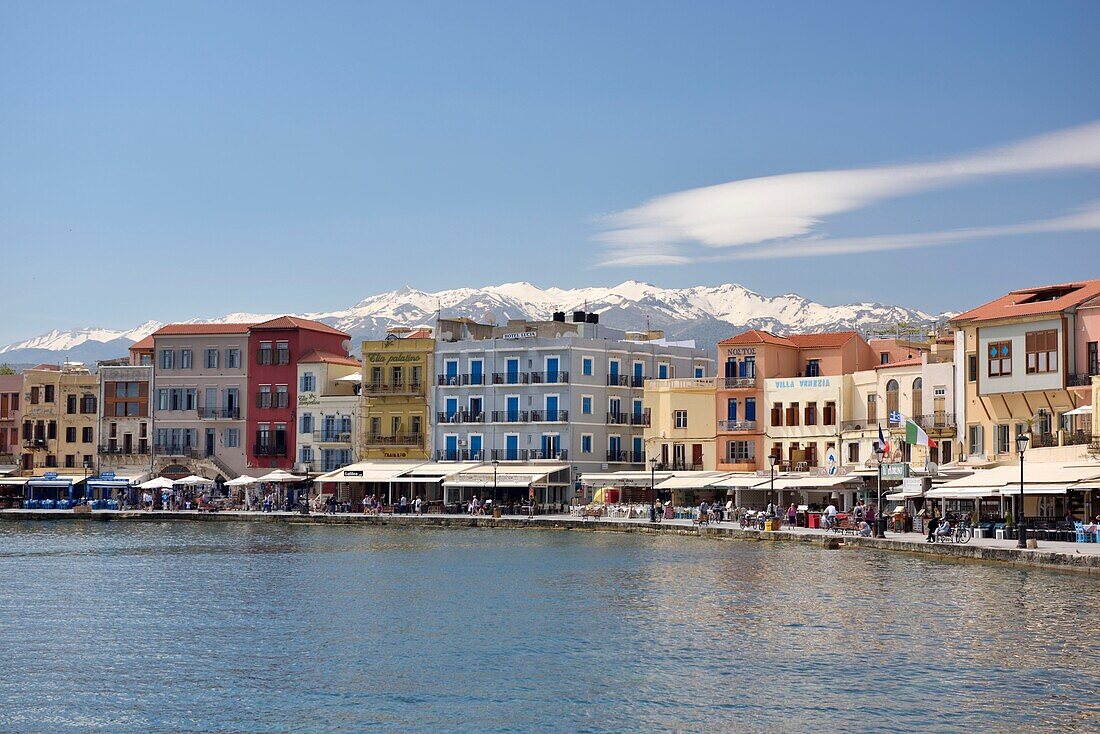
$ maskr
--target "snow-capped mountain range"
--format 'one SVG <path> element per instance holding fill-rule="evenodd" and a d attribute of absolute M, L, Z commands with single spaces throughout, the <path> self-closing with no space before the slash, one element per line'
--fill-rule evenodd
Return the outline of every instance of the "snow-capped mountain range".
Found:
<path fill-rule="evenodd" d="M 856 303 L 834 306 L 823 305 L 794 294 L 767 297 L 735 284 L 670 289 L 630 280 L 615 287 L 596 287 L 569 289 L 540 288 L 524 281 L 480 288 L 462 288 L 431 293 L 409 287 L 368 297 L 347 309 L 297 315 L 321 321 L 350 333 L 354 341 L 382 337 L 389 326 L 432 325 L 438 312 L 445 316 L 464 316 L 482 320 L 492 317 L 498 323 L 517 318 L 548 319 L 555 310 L 569 311 L 580 309 L 599 312 L 603 324 L 624 329 L 663 329 L 670 340 L 695 339 L 700 346 L 710 348 L 720 339 L 747 328 L 761 328 L 775 333 L 814 332 L 845 329 L 868 330 L 901 322 L 935 322 L 938 316 L 905 307 L 872 303 Z M 124 356 L 129 345 L 156 331 L 163 323 L 148 321 L 130 330 L 93 328 L 58 330 L 0 348 L 0 361 L 12 363 L 55 362 L 65 359 L 87 361 Z M 229 323 L 265 320 L 279 314 L 234 313 L 218 318 L 189 320 L 193 322 Z"/>

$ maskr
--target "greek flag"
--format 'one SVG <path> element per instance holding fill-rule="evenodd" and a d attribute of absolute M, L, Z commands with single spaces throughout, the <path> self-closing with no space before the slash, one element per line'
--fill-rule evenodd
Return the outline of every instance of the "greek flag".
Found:
<path fill-rule="evenodd" d="M 902 420 L 902 416 L 900 411 L 891 411 L 889 414 L 889 419 L 892 424 L 900 424 Z"/>

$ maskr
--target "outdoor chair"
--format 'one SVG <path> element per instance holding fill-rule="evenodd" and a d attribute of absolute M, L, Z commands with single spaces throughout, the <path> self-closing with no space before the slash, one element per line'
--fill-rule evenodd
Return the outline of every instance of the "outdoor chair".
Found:
<path fill-rule="evenodd" d="M 1082 522 L 1075 522 L 1074 525 L 1075 528 L 1076 542 L 1092 542 L 1092 534 L 1085 531 L 1084 526 Z"/>

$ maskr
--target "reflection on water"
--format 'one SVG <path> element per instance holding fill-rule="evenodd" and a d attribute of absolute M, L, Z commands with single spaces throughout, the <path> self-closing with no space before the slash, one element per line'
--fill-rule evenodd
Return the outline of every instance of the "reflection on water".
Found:
<path fill-rule="evenodd" d="M 829 551 L 797 545 L 561 532 L 368 528 L 231 523 L 4 523 L 0 524 L 0 671 L 1 731 L 24 732 L 699 731 L 1096 731 L 1100 726 L 1100 592 L 1095 578 L 994 566 L 950 564 L 867 550 Z"/>

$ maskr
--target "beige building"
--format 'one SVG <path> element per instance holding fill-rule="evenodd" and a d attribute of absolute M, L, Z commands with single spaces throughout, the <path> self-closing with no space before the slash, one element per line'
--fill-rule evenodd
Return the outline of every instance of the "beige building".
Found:
<path fill-rule="evenodd" d="M 715 470 L 717 465 L 716 444 L 717 421 L 715 411 L 716 377 L 699 378 L 653 379 L 644 382 L 643 409 L 647 418 L 643 434 L 647 469 L 651 458 L 658 458 L 657 470 Z"/>
<path fill-rule="evenodd" d="M 357 461 L 358 431 L 360 402 L 361 366 L 358 360 L 345 356 L 311 349 L 298 360 L 298 378 L 297 411 L 299 424 L 296 439 L 295 462 L 299 471 L 329 472 Z"/>
<path fill-rule="evenodd" d="M 96 428 L 98 412 L 99 379 L 80 363 L 68 363 L 63 366 L 41 365 L 23 372 L 23 441 L 21 468 L 24 475 L 36 475 L 48 470 L 67 469 L 88 470 L 94 474 L 96 451 Z"/>

